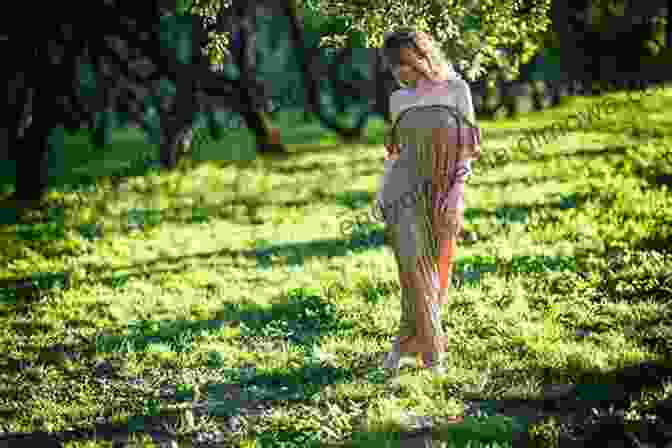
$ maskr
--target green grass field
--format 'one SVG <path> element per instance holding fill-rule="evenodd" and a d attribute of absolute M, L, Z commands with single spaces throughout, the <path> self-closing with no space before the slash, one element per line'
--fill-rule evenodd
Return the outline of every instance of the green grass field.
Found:
<path fill-rule="evenodd" d="M 672 170 L 672 92 L 669 88 L 639 104 L 630 104 L 529 154 L 514 147 L 521 130 L 545 126 L 586 108 L 600 99 L 573 99 L 562 108 L 495 122 L 481 121 L 484 134 L 483 158 L 475 164 L 467 195 L 467 230 L 478 238 L 461 244 L 458 267 L 464 285 L 452 291 L 442 316 L 450 342 L 446 376 L 434 377 L 417 369 L 411 359 L 392 380 L 379 369 L 396 329 L 400 310 L 398 281 L 393 256 L 380 240 L 381 223 L 360 230 L 354 239 L 339 233 L 340 221 L 370 207 L 382 172 L 382 121 L 371 122 L 366 143 L 343 147 L 333 135 L 289 116 L 281 126 L 292 153 L 289 159 L 245 161 L 253 142 L 238 134 L 195 150 L 195 161 L 169 174 L 128 163 L 155 151 L 137 130 L 118 131 L 111 146 L 92 150 L 84 136 L 68 137 L 67 156 L 61 162 L 61 173 L 77 172 L 77 176 L 55 176 L 48 207 L 15 224 L 0 226 L 0 279 L 33 278 L 27 285 L 0 291 L 0 432 L 64 431 L 106 425 L 129 431 L 136 446 L 153 446 L 147 433 L 161 423 L 176 435 L 179 446 L 197 446 L 194 435 L 221 431 L 221 446 L 259 447 L 304 447 L 314 442 L 321 445 L 404 447 L 399 438 L 418 415 L 434 418 L 433 438 L 457 446 L 511 446 L 512 432 L 539 419 L 494 414 L 495 407 L 511 400 L 540 399 L 551 384 L 589 385 L 609 383 L 609 372 L 646 360 L 670 360 L 672 328 L 672 198 L 666 185 Z M 651 386 L 646 396 L 630 404 L 625 416 L 631 422 L 650 413 L 651 400 L 672 397 L 672 383 Z M 493 411 L 453 424 L 449 417 L 462 415 L 466 401 Z M 67 442 L 69 447 L 110 447 L 112 441 Z M 230 151 L 237 151 L 239 162 L 222 162 Z"/>

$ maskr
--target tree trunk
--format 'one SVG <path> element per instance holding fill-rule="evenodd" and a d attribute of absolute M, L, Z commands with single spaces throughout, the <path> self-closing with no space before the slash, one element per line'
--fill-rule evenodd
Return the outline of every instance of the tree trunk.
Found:
<path fill-rule="evenodd" d="M 26 131 L 25 137 L 17 142 L 18 146 L 13 151 L 16 156 L 16 178 L 14 198 L 23 201 L 33 202 L 41 200 L 48 188 L 48 139 L 50 132 L 56 125 L 46 104 L 36 104 L 37 108 L 33 116 L 33 121 Z M 47 95 L 41 95 L 37 91 L 36 102 L 45 102 L 39 98 Z"/>
<path fill-rule="evenodd" d="M 162 123 L 162 133 L 160 146 L 159 150 L 161 167 L 167 169 L 174 169 L 177 165 L 181 154 L 179 154 L 180 131 L 175 118 L 162 117 L 162 122 L 167 120 L 167 123 Z"/>
<path fill-rule="evenodd" d="M 586 25 L 586 18 L 590 4 L 589 0 L 579 0 L 570 4 L 560 1 L 555 1 L 551 3 L 552 28 L 558 38 L 561 56 L 560 60 L 563 73 L 568 81 L 579 80 L 584 84 L 588 85 L 592 82 L 594 65 L 592 59 L 592 47 L 586 46 L 591 44 L 590 40 L 586 37 L 589 31 Z"/>
<path fill-rule="evenodd" d="M 532 81 L 532 107 L 534 111 L 541 111 L 545 109 L 547 105 L 547 100 L 548 86 L 547 81 L 540 81 Z"/>
<path fill-rule="evenodd" d="M 188 74 L 176 76 L 176 94 L 171 106 L 162 116 L 162 128 L 162 135 L 160 149 L 160 166 L 167 169 L 175 169 L 182 158 L 190 152 L 195 118 L 202 106 L 197 95 L 197 81 Z M 200 48 L 198 42 L 203 40 L 205 36 L 197 34 L 193 36 L 191 63 L 196 65 L 203 62 L 202 56 L 199 56 Z"/>
<path fill-rule="evenodd" d="M 506 111 L 506 116 L 510 118 L 517 117 L 519 113 L 518 102 L 518 98 L 516 97 L 515 86 L 514 82 L 506 77 L 502 76 L 499 81 L 502 98 L 501 102 L 503 106 Z"/>
<path fill-rule="evenodd" d="M 44 66 L 44 62 L 48 60 L 48 53 L 46 45 L 36 45 L 29 40 L 14 43 L 9 50 L 8 56 L 12 58 L 15 70 L 14 75 L 10 75 L 9 81 L 5 86 L 13 91 L 8 92 L 10 121 L 8 119 L 8 156 L 16 162 L 15 190 L 10 200 L 13 206 L 18 210 L 30 207 L 41 200 L 48 187 L 48 138 L 51 131 L 58 124 L 56 120 L 58 107 L 55 103 L 59 79 L 58 74 L 50 71 L 51 65 Z M 51 78 L 47 79 L 43 78 L 46 72 Z"/>
<path fill-rule="evenodd" d="M 9 160 L 15 160 L 20 151 L 18 151 L 19 142 L 24 138 L 27 129 L 29 128 L 32 121 L 32 111 L 33 91 L 27 86 L 12 88 L 9 96 L 11 99 L 8 110 L 10 117 L 9 126 L 7 136 L 7 151 Z"/>
<path fill-rule="evenodd" d="M 199 109 L 196 98 L 194 81 L 189 77 L 177 79 L 176 92 L 176 96 L 171 108 L 163 113 L 161 120 L 162 127 L 160 149 L 160 163 L 162 168 L 169 169 L 174 169 L 185 154 L 189 151 L 193 132 L 194 118 Z"/>
<path fill-rule="evenodd" d="M 315 49 L 306 48 L 306 42 L 299 17 L 300 17 L 300 9 L 296 0 L 287 0 L 282 6 L 283 12 L 290 20 L 289 35 L 293 45 L 303 46 L 306 51 L 303 56 L 299 58 L 299 62 L 301 70 L 301 77 L 306 89 L 307 99 L 305 106 L 311 110 L 317 117 L 325 128 L 335 132 L 340 138 L 346 141 L 352 141 L 361 138 L 363 134 L 363 128 L 368 118 L 368 114 L 362 114 L 359 118 L 355 126 L 351 128 L 342 126 L 338 123 L 339 122 L 326 114 L 320 100 L 320 89 L 319 82 L 320 76 L 317 72 L 317 67 L 311 64 L 312 57 L 309 53 Z"/>
<path fill-rule="evenodd" d="M 256 136 L 257 150 L 260 154 L 286 154 L 287 150 L 282 144 L 272 144 L 270 119 L 263 110 L 262 100 L 265 96 L 264 92 L 254 91 L 263 86 L 258 84 L 255 78 L 256 64 L 256 4 L 241 1 L 240 3 L 234 2 L 234 8 L 233 15 L 237 23 L 234 32 L 233 51 L 232 55 L 240 70 L 242 85 L 242 92 L 243 101 L 241 114 L 248 128 Z"/>
<path fill-rule="evenodd" d="M 241 113 L 245 121 L 247 126 L 255 135 L 257 144 L 257 153 L 270 155 L 287 154 L 288 152 L 286 148 L 283 144 L 276 143 L 272 141 L 272 137 L 270 121 L 268 114 L 259 110 L 248 110 Z"/>

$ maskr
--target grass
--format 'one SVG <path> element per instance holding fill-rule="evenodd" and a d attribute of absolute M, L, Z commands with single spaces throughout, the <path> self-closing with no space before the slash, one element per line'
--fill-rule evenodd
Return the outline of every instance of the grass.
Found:
<path fill-rule="evenodd" d="M 119 426 L 132 434 L 137 446 L 150 446 L 156 425 L 176 435 L 179 446 L 192 446 L 195 435 L 222 430 L 221 443 L 238 447 L 361 446 L 399 446 L 415 415 L 434 418 L 433 438 L 459 446 L 510 446 L 513 428 L 526 427 L 529 419 L 494 415 L 498 402 L 539 399 L 550 384 L 603 385 L 613 371 L 647 360 L 670 360 L 672 198 L 663 182 L 672 172 L 672 136 L 670 129 L 672 93 L 668 90 L 643 102 L 634 122 L 627 108 L 551 143 L 533 155 L 514 149 L 521 128 L 542 127 L 586 107 L 587 100 L 577 99 L 558 109 L 497 122 L 484 121 L 484 154 L 468 187 L 467 229 L 478 238 L 461 246 L 457 269 L 463 281 L 441 314 L 450 341 L 446 376 L 432 377 L 406 364 L 397 379 L 387 379 L 379 368 L 397 325 L 400 308 L 396 267 L 390 251 L 382 245 L 380 224 L 368 225 L 350 239 L 339 234 L 340 219 L 362 211 L 372 202 L 382 170 L 382 122 L 372 122 L 364 143 L 345 147 L 316 125 L 280 123 L 293 154 L 286 160 L 246 160 L 252 143 L 235 136 L 198 149 L 193 162 L 170 174 L 152 168 L 156 149 L 144 143 L 140 130 L 118 131 L 110 148 L 92 150 L 83 136 L 68 136 L 68 156 L 48 198 L 50 206 L 15 223 L 8 217 L 0 235 L 0 278 L 8 285 L 0 291 L 0 363 L 0 430 L 5 432 L 66 431 Z M 631 419 L 651 413 L 651 400 L 671 397 L 669 383 L 647 388 L 647 396 L 629 403 L 626 415 Z M 454 424 L 466 401 L 477 401 L 492 412 Z M 110 447 L 110 438 L 96 436 L 97 440 L 67 442 L 70 447 Z M 242 154 L 237 162 L 218 160 L 229 147 Z M 12 286 L 9 279 L 27 279 Z"/>

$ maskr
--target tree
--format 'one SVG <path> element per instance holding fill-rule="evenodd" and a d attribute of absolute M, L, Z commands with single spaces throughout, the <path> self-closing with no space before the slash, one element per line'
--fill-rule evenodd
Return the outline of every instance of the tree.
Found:
<path fill-rule="evenodd" d="M 480 80 L 490 69 L 501 68 L 510 69 L 514 77 L 518 74 L 520 66 L 530 60 L 541 47 L 546 33 L 550 25 L 550 0 L 420 0 L 412 2 L 397 0 L 375 0 L 342 2 L 338 0 L 322 0 L 322 8 L 329 13 L 349 18 L 354 28 L 365 33 L 368 48 L 381 48 L 384 33 L 400 26 L 410 26 L 428 32 L 438 40 L 459 71 L 471 81 Z M 514 50 L 508 56 L 496 51 L 500 47 Z"/>
<path fill-rule="evenodd" d="M 347 42 L 362 41 L 361 47 L 370 49 L 370 58 L 374 74 L 370 82 L 354 79 L 346 80 L 329 77 L 337 82 L 331 87 L 337 92 L 336 99 L 344 99 L 351 94 L 375 95 L 371 99 L 373 112 L 389 118 L 387 101 L 390 91 L 398 87 L 391 74 L 381 63 L 377 48 L 381 47 L 383 34 L 399 25 L 410 25 L 430 33 L 439 40 L 459 71 L 471 81 L 483 78 L 488 71 L 510 70 L 512 77 L 516 77 L 520 67 L 528 61 L 543 47 L 550 24 L 550 0 L 422 0 L 411 2 L 396 0 L 349 1 L 333 0 L 303 0 L 296 3 L 301 12 L 306 39 L 311 40 L 315 34 L 321 46 L 342 49 L 352 46 Z M 348 61 L 350 55 L 340 54 L 340 61 Z M 315 66 L 313 73 L 320 74 L 323 70 Z M 512 49 L 508 53 L 497 50 L 502 48 Z M 277 17 L 274 13 L 266 17 Z M 340 104 L 341 111 L 346 104 Z"/>
<path fill-rule="evenodd" d="M 120 1 L 117 5 L 101 2 L 90 2 L 75 11 L 64 6 L 53 11 L 54 25 L 48 26 L 40 34 L 31 34 L 12 27 L 5 42 L 18 67 L 17 71 L 21 84 L 10 107 L 11 115 L 9 145 L 16 161 L 15 199 L 31 201 L 39 199 L 47 187 L 48 155 L 63 152 L 63 139 L 58 130 L 65 127 L 71 134 L 87 126 L 97 147 L 109 143 L 115 119 L 134 118 L 144 124 L 150 138 L 157 138 L 158 121 L 150 116 L 164 104 L 158 104 L 160 84 L 181 85 L 175 99 L 183 113 L 176 122 L 163 121 L 164 128 L 177 130 L 167 134 L 172 138 L 193 112 L 193 77 L 188 76 L 183 67 L 199 57 L 197 48 L 202 42 L 198 34 L 191 35 L 188 21 L 170 23 L 171 17 L 166 10 L 154 5 L 136 9 Z M 181 48 L 179 56 L 169 45 L 171 26 L 174 32 L 179 26 L 194 45 L 190 48 Z M 87 17 L 105 17 L 111 19 L 93 24 Z M 13 67 L 5 67 L 3 74 L 6 81 L 11 78 L 8 74 Z M 235 97 L 235 83 L 229 83 L 230 96 Z M 25 115 L 29 109 L 31 121 L 26 124 Z M 152 30 L 150 20 L 161 25 Z M 47 72 L 50 79 L 42 78 Z M 162 157 L 166 166 L 171 164 Z M 140 32 L 144 28 L 152 32 Z"/>
<path fill-rule="evenodd" d="M 256 69 L 256 41 L 257 37 L 256 18 L 260 11 L 259 5 L 255 2 L 245 2 L 239 1 L 233 3 L 229 9 L 232 13 L 228 23 L 233 23 L 231 52 L 233 61 L 239 68 L 242 89 L 241 93 L 249 107 L 245 108 L 241 114 L 247 125 L 257 136 L 258 144 L 258 151 L 262 153 L 285 153 L 286 149 L 281 145 L 271 141 L 271 130 L 270 121 L 265 107 L 270 99 L 265 85 L 259 82 L 255 75 Z"/>
<path fill-rule="evenodd" d="M 170 55 L 162 41 L 171 24 L 166 24 L 169 18 L 162 9 L 138 8 L 134 10 L 122 2 L 116 6 L 101 2 L 91 2 L 76 12 L 64 7 L 54 11 L 54 25 L 48 26 L 39 34 L 24 33 L 21 29 L 12 28 L 5 42 L 10 60 L 17 61 L 17 76 L 11 79 L 9 66 L 2 73 L 8 87 L 11 81 L 19 85 L 10 108 L 11 115 L 9 145 L 16 162 L 15 198 L 30 201 L 40 199 L 47 186 L 48 156 L 63 150 L 62 136 L 56 131 L 64 126 L 72 134 L 85 125 L 91 130 L 94 143 L 99 146 L 108 143 L 117 111 L 143 121 L 151 137 L 151 123 L 141 112 L 144 106 L 145 112 L 155 111 L 157 97 L 151 98 L 152 90 L 156 90 L 158 80 L 180 85 L 175 102 L 181 103 L 183 114 L 180 119 L 189 123 L 188 115 L 193 112 L 192 89 L 193 80 L 184 69 L 174 71 L 180 64 L 177 54 Z M 156 23 L 163 16 L 165 26 L 151 32 L 140 32 L 153 17 Z M 119 17 L 118 21 L 110 20 L 92 25 L 86 17 Z M 181 55 L 184 64 L 199 55 L 192 47 Z M 164 127 L 178 129 L 182 123 L 168 123 Z M 29 124 L 25 118 L 27 110 L 31 111 Z M 48 80 L 41 78 L 46 72 L 51 76 Z"/>
<path fill-rule="evenodd" d="M 665 9 L 665 0 L 653 0 L 649 2 L 636 2 L 624 0 L 577 0 L 570 2 L 553 2 L 552 12 L 553 20 L 553 30 L 558 37 L 563 69 L 569 78 L 582 80 L 593 92 L 598 92 L 593 82 L 636 82 L 643 74 L 644 67 L 643 60 L 648 56 L 653 56 L 652 43 L 657 40 L 657 30 L 653 18 L 662 16 Z"/>
<path fill-rule="evenodd" d="M 215 110 L 226 109 L 243 116 L 258 137 L 267 126 L 259 112 L 268 96 L 264 84 L 255 78 L 250 55 L 255 52 L 254 16 L 262 4 L 241 0 L 222 7 L 214 21 L 204 26 L 203 17 L 183 12 L 189 8 L 180 2 L 130 2 L 123 0 L 99 0 L 84 3 L 59 5 L 49 14 L 54 21 L 36 34 L 22 28 L 6 26 L 5 55 L 16 64 L 0 70 L 7 89 L 15 91 L 8 109 L 9 147 L 16 160 L 17 171 L 14 200 L 34 202 L 42 197 L 48 185 L 47 167 L 50 155 L 62 153 L 64 144 L 63 128 L 70 134 L 88 127 L 95 144 L 99 147 L 109 143 L 114 126 L 125 126 L 130 119 L 140 122 L 152 142 L 161 145 L 162 165 L 170 168 L 176 164 L 176 147 L 199 113 L 206 115 L 212 138 L 221 138 L 222 124 L 217 122 Z M 284 4 L 275 4 L 274 11 L 285 16 L 289 24 L 285 39 L 290 41 L 301 68 L 301 76 L 308 91 L 307 105 L 325 125 L 346 139 L 361 135 L 366 116 L 353 128 L 341 125 L 325 111 L 320 101 L 320 76 L 330 71 L 306 41 L 296 0 L 285 0 Z M 231 66 L 240 76 L 231 76 L 226 72 L 213 73 L 208 52 L 209 33 L 214 30 L 220 31 L 228 27 L 238 32 L 240 44 Z M 2 17 L 7 23 L 29 12 L 14 10 Z M 106 17 L 105 21 L 91 21 L 90 17 Z"/>

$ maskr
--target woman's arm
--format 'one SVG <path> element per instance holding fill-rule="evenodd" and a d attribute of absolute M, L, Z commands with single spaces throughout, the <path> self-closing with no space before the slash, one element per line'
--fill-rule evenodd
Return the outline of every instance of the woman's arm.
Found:
<path fill-rule="evenodd" d="M 480 130 L 477 125 L 475 111 L 473 105 L 472 97 L 469 85 L 466 81 L 461 81 L 461 94 L 459 95 L 458 108 L 475 128 L 473 128 L 473 137 L 467 143 L 467 151 L 468 149 L 467 157 L 471 159 L 476 159 L 480 157 L 481 150 L 480 146 L 481 140 Z"/>
<path fill-rule="evenodd" d="M 390 114 L 392 122 L 392 126 L 389 127 L 385 134 L 385 143 L 386 153 L 385 160 L 394 160 L 398 159 L 400 150 L 397 144 L 393 143 L 392 138 L 392 130 L 399 114 L 398 95 L 397 97 L 399 91 L 394 91 L 390 97 Z"/>

